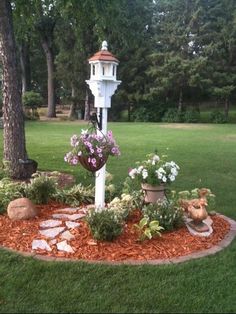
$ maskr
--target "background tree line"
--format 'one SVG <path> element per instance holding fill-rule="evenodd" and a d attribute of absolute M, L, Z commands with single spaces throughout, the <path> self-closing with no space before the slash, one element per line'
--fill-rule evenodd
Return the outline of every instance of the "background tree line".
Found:
<path fill-rule="evenodd" d="M 224 119 L 228 118 L 230 105 L 234 104 L 236 93 L 236 1 L 232 0 L 85 0 L 12 0 L 13 18 L 23 93 L 33 90 L 40 93 L 43 99 L 42 103 L 48 107 L 47 117 L 56 117 L 56 104 L 70 104 L 70 117 L 76 116 L 76 110 L 80 109 L 84 118 L 88 119 L 92 98 L 85 81 L 89 76 L 87 58 L 101 48 L 101 42 L 106 38 L 110 49 L 120 61 L 118 75 L 122 82 L 114 98 L 111 113 L 111 119 L 119 119 L 122 110 L 128 111 L 128 119 L 159 121 L 163 119 L 177 121 L 189 118 L 193 122 L 204 103 L 211 103 L 224 111 Z"/>

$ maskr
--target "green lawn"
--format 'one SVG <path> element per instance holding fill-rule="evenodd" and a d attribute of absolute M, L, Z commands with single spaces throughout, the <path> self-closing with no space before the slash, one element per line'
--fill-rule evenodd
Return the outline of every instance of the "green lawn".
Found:
<path fill-rule="evenodd" d="M 20 313 L 97 312 L 107 313 L 130 312 L 146 313 L 155 312 L 175 312 L 188 313 L 201 312 L 232 313 L 236 312 L 236 240 L 227 249 L 213 256 L 177 265 L 155 266 L 116 266 L 92 265 L 84 263 L 53 263 L 43 262 L 0 251 L 0 313 L 16 312 Z M 135 161 L 144 159 L 146 154 L 157 148 L 160 153 L 168 153 L 169 157 L 180 165 L 181 171 L 173 187 L 179 190 L 190 189 L 196 187 L 209 187 L 217 196 L 218 211 L 236 220 L 236 125 L 184 124 L 174 124 L 112 123 L 108 126 L 113 132 L 121 148 L 122 155 L 119 159 L 113 158 L 108 159 L 108 171 L 114 174 L 115 183 L 123 182 L 127 174 L 128 168 L 133 165 Z M 86 128 L 86 125 L 80 125 L 74 122 L 49 123 L 45 122 L 30 122 L 26 127 L 28 152 L 30 157 L 38 161 L 40 169 L 59 170 L 70 172 L 76 175 L 78 182 L 92 182 L 93 178 L 89 176 L 80 168 L 72 168 L 66 165 L 63 160 L 64 153 L 69 149 L 69 139 L 72 134 L 79 132 L 81 127 Z"/>

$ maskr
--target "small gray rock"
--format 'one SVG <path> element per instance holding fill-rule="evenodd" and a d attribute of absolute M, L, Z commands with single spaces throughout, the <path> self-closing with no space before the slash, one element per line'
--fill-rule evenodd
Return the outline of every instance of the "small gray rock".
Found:
<path fill-rule="evenodd" d="M 45 240 L 39 239 L 41 240 L 33 240 L 32 245 L 32 249 L 35 250 L 39 249 L 48 251 L 52 251 L 51 247 L 48 244 Z"/>
<path fill-rule="evenodd" d="M 42 235 L 48 238 L 54 238 L 58 235 L 65 230 L 65 227 L 56 227 L 58 228 L 53 228 L 42 230 L 39 231 L 41 235 Z"/>
<path fill-rule="evenodd" d="M 61 221 L 50 219 L 51 220 L 47 220 L 40 223 L 40 227 L 43 228 L 52 228 L 60 226 L 62 223 L 62 221 Z"/>
<path fill-rule="evenodd" d="M 71 231 L 66 230 L 68 231 L 64 231 L 60 236 L 62 239 L 70 241 L 71 240 L 75 238 L 75 236 L 74 235 L 69 232 Z"/>
<path fill-rule="evenodd" d="M 55 219 L 66 219 L 72 221 L 74 221 L 82 218 L 86 216 L 85 214 L 71 214 L 73 215 L 67 214 L 54 214 L 51 216 Z"/>
<path fill-rule="evenodd" d="M 69 245 L 68 245 L 66 240 L 58 243 L 57 244 L 57 249 L 60 251 L 62 251 L 70 253 L 74 253 L 74 252 L 73 248 Z"/>
<path fill-rule="evenodd" d="M 79 210 L 76 208 L 62 208 L 64 209 L 60 209 L 56 210 L 56 212 L 61 213 L 67 212 L 71 213 L 75 213 Z"/>
<path fill-rule="evenodd" d="M 80 223 L 79 223 L 72 221 L 66 221 L 65 223 L 68 229 L 74 229 L 80 226 Z"/>

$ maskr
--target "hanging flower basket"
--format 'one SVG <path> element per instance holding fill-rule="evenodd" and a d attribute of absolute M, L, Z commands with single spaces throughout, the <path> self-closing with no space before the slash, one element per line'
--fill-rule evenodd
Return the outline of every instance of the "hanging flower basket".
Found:
<path fill-rule="evenodd" d="M 97 134 L 93 129 L 91 133 L 89 130 L 82 130 L 81 134 L 80 136 L 74 135 L 71 138 L 71 146 L 73 147 L 72 151 L 68 152 L 64 158 L 64 160 L 70 164 L 75 166 L 80 164 L 87 170 L 91 172 L 95 172 L 102 168 L 105 164 L 109 156 L 120 156 L 120 151 L 114 139 L 111 131 L 108 131 L 107 135 L 102 134 L 101 132 Z"/>
<path fill-rule="evenodd" d="M 90 157 L 86 156 L 79 156 L 78 159 L 80 164 L 87 170 L 91 172 L 95 172 L 101 169 L 105 164 L 108 158 L 109 157 L 105 157 L 102 159 L 98 159 L 95 166 L 93 163 L 92 165 L 91 160 L 93 158 L 95 158 L 95 156 Z"/>

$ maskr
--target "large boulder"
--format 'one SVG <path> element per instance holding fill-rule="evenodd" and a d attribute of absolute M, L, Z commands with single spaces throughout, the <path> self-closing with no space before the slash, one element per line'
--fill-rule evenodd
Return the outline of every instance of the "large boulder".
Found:
<path fill-rule="evenodd" d="M 38 211 L 33 203 L 27 198 L 18 198 L 18 199 L 11 201 L 8 206 L 7 211 L 9 218 L 13 220 L 22 220 L 31 218 L 35 217 L 38 213 Z"/>

